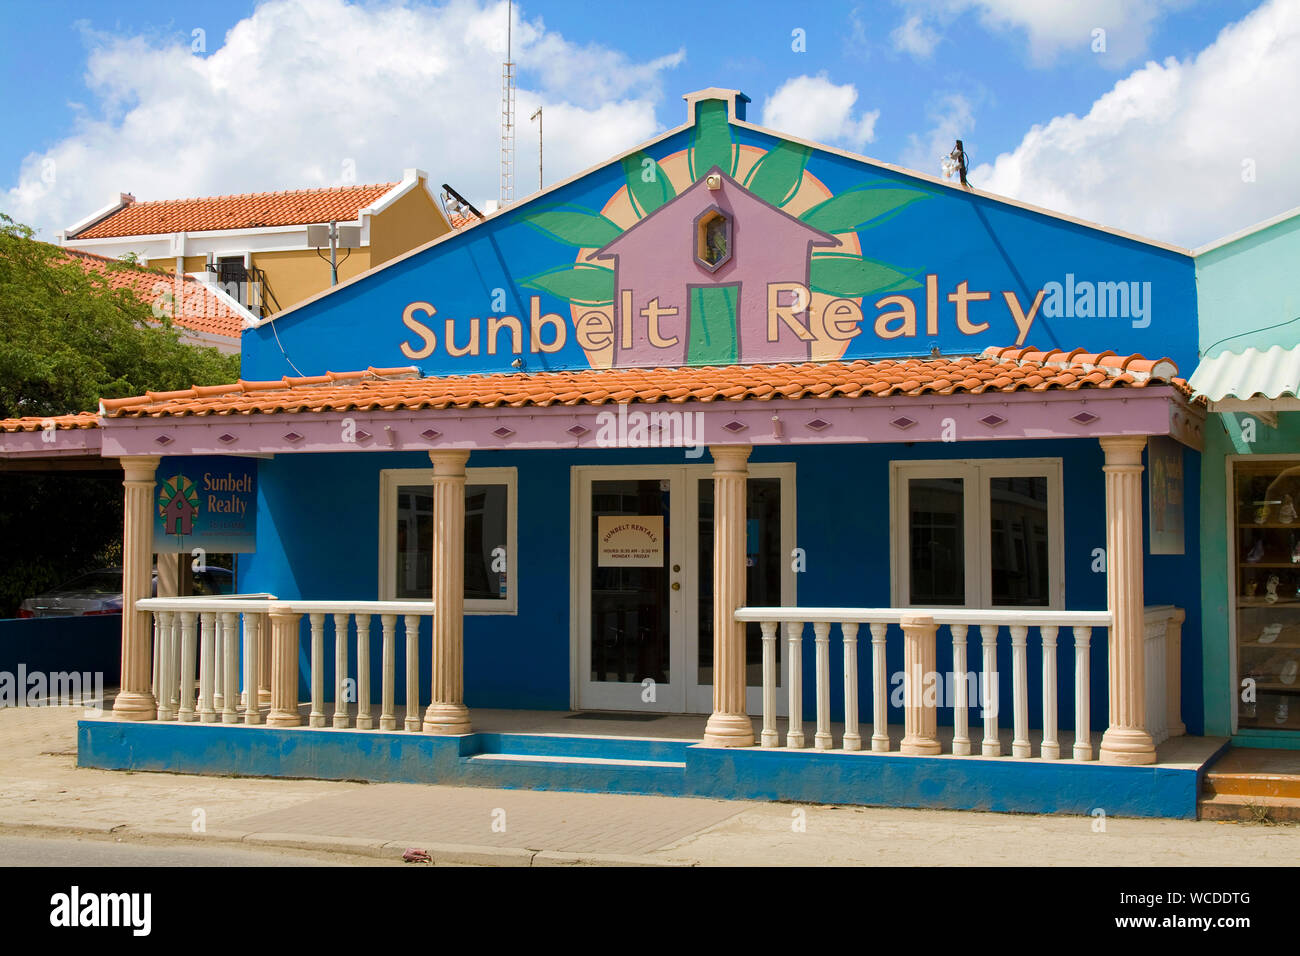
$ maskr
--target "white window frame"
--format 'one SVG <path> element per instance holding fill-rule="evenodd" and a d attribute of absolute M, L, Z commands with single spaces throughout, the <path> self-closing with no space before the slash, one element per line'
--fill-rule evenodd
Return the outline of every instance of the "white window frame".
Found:
<path fill-rule="evenodd" d="M 517 550 L 517 469 L 513 467 L 472 468 L 466 468 L 465 485 L 504 485 L 507 489 L 507 596 L 505 600 L 469 599 L 464 600 L 464 613 L 480 615 L 517 615 L 519 587 Z M 385 469 L 380 471 L 379 520 L 379 600 L 395 600 L 396 571 L 395 532 L 397 487 L 411 485 L 432 485 L 433 469 L 429 468 Z"/>
<path fill-rule="evenodd" d="M 983 459 L 894 461 L 890 463 L 891 529 L 891 591 L 894 607 L 910 607 L 910 553 L 908 480 L 925 478 L 963 478 L 963 536 L 965 551 L 965 609 L 1016 608 L 1020 605 L 993 605 L 992 600 L 992 564 L 987 558 L 991 551 L 992 537 L 990 497 L 990 478 L 1045 476 L 1048 482 L 1048 525 L 1049 603 L 1045 610 L 1065 610 L 1064 559 L 1064 522 L 1062 460 L 1058 458 L 1031 459 Z"/>

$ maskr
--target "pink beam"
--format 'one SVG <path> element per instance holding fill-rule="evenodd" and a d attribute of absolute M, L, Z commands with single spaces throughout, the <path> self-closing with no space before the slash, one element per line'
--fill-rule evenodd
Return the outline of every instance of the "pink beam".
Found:
<path fill-rule="evenodd" d="M 76 456 L 96 455 L 100 453 L 102 433 L 101 429 L 76 428 L 0 433 L 0 458 L 53 458 Z"/>
<path fill-rule="evenodd" d="M 107 419 L 102 432 L 104 456 L 383 451 L 426 451 L 439 447 L 483 450 L 606 447 L 674 447 L 683 443 L 785 445 L 1089 438 L 1105 435 L 1171 435 L 1197 447 L 1204 416 L 1189 407 L 1172 388 L 1154 387 L 1136 390 L 944 396 L 887 400 L 850 398 L 689 403 L 397 411 L 364 411 Z"/>

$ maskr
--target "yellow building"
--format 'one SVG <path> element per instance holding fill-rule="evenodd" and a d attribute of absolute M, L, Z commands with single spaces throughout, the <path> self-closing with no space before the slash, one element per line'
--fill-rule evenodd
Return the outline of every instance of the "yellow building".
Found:
<path fill-rule="evenodd" d="M 140 202 L 128 193 L 67 229 L 59 238 L 64 247 L 115 259 L 132 254 L 142 265 L 221 284 L 221 289 L 257 316 L 264 317 L 293 306 L 331 286 L 329 247 L 320 249 L 309 241 L 308 227 L 336 222 L 342 235 L 337 254 L 340 283 L 453 229 L 422 169 L 407 169 L 400 182 L 189 199 Z"/>

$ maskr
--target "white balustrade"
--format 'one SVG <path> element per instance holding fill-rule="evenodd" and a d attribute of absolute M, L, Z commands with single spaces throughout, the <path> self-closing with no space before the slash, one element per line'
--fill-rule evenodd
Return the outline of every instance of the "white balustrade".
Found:
<path fill-rule="evenodd" d="M 1146 728 L 1156 746 L 1173 736 L 1181 735 L 1186 732 L 1181 719 L 1181 626 L 1185 618 L 1185 611 L 1171 606 L 1154 606 L 1144 609 L 1145 688 Z"/>
<path fill-rule="evenodd" d="M 1093 629 L 1110 627 L 1110 614 L 1096 611 L 976 610 L 941 608 L 812 608 L 748 607 L 737 610 L 735 620 L 759 623 L 763 634 L 763 747 L 781 747 L 776 715 L 777 687 L 776 643 L 781 624 L 786 626 L 788 725 L 784 746 L 795 749 L 804 747 L 801 644 L 804 625 L 811 623 L 815 640 L 816 750 L 834 749 L 830 696 L 832 637 L 837 624 L 843 648 L 844 728 L 839 745 L 847 752 L 861 749 L 857 648 L 860 625 L 867 624 L 871 635 L 872 752 L 888 752 L 894 749 L 888 726 L 888 689 L 893 684 L 886 672 L 886 651 L 891 626 L 897 633 L 907 617 L 911 628 L 919 618 L 932 618 L 934 626 L 923 624 L 913 637 L 919 642 L 911 655 L 905 655 L 905 687 L 921 688 L 928 699 L 932 689 L 940 696 L 937 706 L 954 707 L 951 753 L 959 757 L 972 754 L 969 708 L 979 706 L 983 721 L 980 755 L 999 758 L 1004 751 L 999 731 L 998 638 L 1004 626 L 1010 634 L 1012 758 L 1060 760 L 1057 640 L 1062 628 L 1072 629 L 1075 640 L 1075 738 L 1072 755 L 1078 760 L 1091 760 L 1089 647 Z M 1158 608 L 1149 627 L 1149 641 L 1158 627 L 1161 633 L 1160 657 L 1148 667 L 1149 675 L 1175 673 L 1168 657 L 1182 612 L 1175 608 Z M 1031 647 L 1041 648 L 1042 702 L 1042 738 L 1035 756 L 1030 732 L 1029 685 Z M 953 673 L 930 675 L 911 672 L 933 660 L 934 629 L 948 628 L 952 646 Z M 939 745 L 932 723 L 925 719 L 902 744 L 911 753 L 933 753 Z M 978 627 L 982 657 L 978 680 L 967 669 L 970 629 Z M 1149 706 L 1164 715 L 1174 710 L 1165 691 L 1155 696 L 1148 687 Z M 1030 629 L 1038 629 L 1040 641 L 1030 641 Z"/>
<path fill-rule="evenodd" d="M 310 633 L 310 661 L 306 676 L 312 697 L 307 726 L 347 728 L 352 721 L 349 704 L 352 700 L 349 646 L 349 627 L 354 625 L 357 638 L 355 679 L 356 729 L 373 729 L 370 671 L 371 616 L 381 617 L 383 642 L 380 729 L 395 730 L 395 661 L 397 620 L 402 618 L 406 637 L 407 731 L 420 731 L 418 634 L 421 618 L 433 615 L 432 602 L 388 601 L 287 601 L 268 594 L 241 595 L 143 599 L 136 604 L 154 617 L 154 681 L 158 720 L 262 724 L 270 675 L 265 673 L 271 640 L 270 613 L 308 617 Z M 326 643 L 331 635 L 334 642 L 333 714 L 326 713 Z M 297 691 L 289 688 L 288 721 L 292 721 Z M 290 640 L 298 640 L 290 618 Z M 298 659 L 296 650 L 280 659 Z"/>

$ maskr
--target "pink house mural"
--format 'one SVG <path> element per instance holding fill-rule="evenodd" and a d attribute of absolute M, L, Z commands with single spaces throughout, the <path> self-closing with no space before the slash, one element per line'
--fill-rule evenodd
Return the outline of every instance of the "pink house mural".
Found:
<path fill-rule="evenodd" d="M 715 166 L 689 188 L 589 256 L 588 260 L 615 259 L 615 366 L 640 365 L 668 366 L 809 361 L 810 347 L 787 322 L 769 325 L 768 284 L 797 283 L 809 287 L 809 260 L 814 246 L 837 247 L 841 242 L 763 200 Z M 793 303 L 787 292 L 777 304 L 803 315 L 810 303 Z"/>

